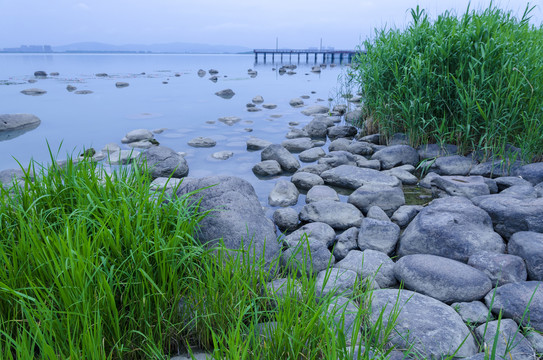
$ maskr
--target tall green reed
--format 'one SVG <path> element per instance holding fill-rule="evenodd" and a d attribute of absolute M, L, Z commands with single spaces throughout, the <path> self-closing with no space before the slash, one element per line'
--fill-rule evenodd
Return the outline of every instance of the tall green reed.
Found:
<path fill-rule="evenodd" d="M 365 41 L 363 45 L 367 53 L 357 56 L 354 62 L 353 78 L 359 85 L 364 98 L 363 103 L 366 117 L 378 124 L 380 132 L 387 137 L 397 132 L 405 132 L 414 146 L 424 143 L 453 143 L 459 145 L 462 151 L 483 150 L 487 155 L 493 154 L 507 155 L 509 144 L 521 148 L 523 160 L 532 161 L 543 154 L 543 106 L 543 27 L 537 28 L 529 23 L 532 8 L 528 7 L 519 19 L 491 4 L 487 9 L 477 12 L 469 9 L 461 16 L 448 12 L 439 15 L 435 21 L 430 20 L 423 9 L 411 9 L 412 21 L 406 29 L 377 29 L 374 39 Z"/>

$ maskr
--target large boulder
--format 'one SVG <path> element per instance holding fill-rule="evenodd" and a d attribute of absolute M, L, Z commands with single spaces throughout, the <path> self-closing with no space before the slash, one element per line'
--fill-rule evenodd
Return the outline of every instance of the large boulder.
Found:
<path fill-rule="evenodd" d="M 214 94 L 224 99 L 228 99 L 232 98 L 235 94 L 233 90 L 231 89 L 226 89 L 219 91 Z"/>
<path fill-rule="evenodd" d="M 507 283 L 527 281 L 527 272 L 524 260 L 518 256 L 510 254 L 501 254 L 482 252 L 470 256 L 467 264 L 485 273 L 490 279 L 493 285 L 503 285 Z"/>
<path fill-rule="evenodd" d="M 357 241 L 358 247 L 362 250 L 370 249 L 379 251 L 385 253 L 390 256 L 394 252 L 400 234 L 400 230 L 399 226 L 389 221 L 378 220 L 369 218 L 364 218 L 360 228 Z"/>
<path fill-rule="evenodd" d="M 495 231 L 507 239 L 511 237 L 514 233 L 522 231 L 530 231 L 543 233 L 543 198 L 530 199 L 526 198 L 521 198 L 500 194 L 495 194 L 483 196 L 475 197 L 471 199 L 474 204 L 487 212 L 492 220 Z"/>
<path fill-rule="evenodd" d="M 19 129 L 24 128 L 35 128 L 40 125 L 41 121 L 37 116 L 30 114 L 18 113 L 20 114 L 0 114 L 0 134 L 5 131 L 10 131 Z"/>
<path fill-rule="evenodd" d="M 364 185 L 371 184 L 393 186 L 391 187 L 401 186 L 401 182 L 397 178 L 383 174 L 376 170 L 365 168 L 361 168 L 350 165 L 342 165 L 335 168 L 322 172 L 321 176 L 326 184 L 354 190 L 359 188 Z"/>
<path fill-rule="evenodd" d="M 396 262 L 394 268 L 394 272 L 397 280 L 403 283 L 406 289 L 412 290 L 429 296 L 446 303 L 461 302 L 468 302 L 482 299 L 492 288 L 492 284 L 488 276 L 481 271 L 463 263 L 450 259 L 438 256 L 422 254 L 404 256 Z"/>
<path fill-rule="evenodd" d="M 508 244 L 508 252 L 513 255 L 517 255 L 525 260 L 528 276 L 528 280 L 532 280 L 543 281 L 543 234 L 532 232 L 518 232 L 511 237 Z"/>
<path fill-rule="evenodd" d="M 274 187 L 270 193 L 268 199 L 269 204 L 272 206 L 279 206 L 284 207 L 294 205 L 298 202 L 299 192 L 295 185 L 293 183 L 283 179 L 277 181 Z"/>
<path fill-rule="evenodd" d="M 199 212 L 211 212 L 200 221 L 200 228 L 196 237 L 201 243 L 215 245 L 222 239 L 227 249 L 239 250 L 243 244 L 244 249 L 250 250 L 250 254 L 263 259 L 267 266 L 280 255 L 281 251 L 275 235 L 275 228 L 273 222 L 266 217 L 254 189 L 251 184 L 240 178 L 229 176 L 214 176 L 202 178 L 186 178 L 178 190 L 176 195 L 181 196 L 192 193 L 190 196 L 196 205 L 199 200 Z"/>
<path fill-rule="evenodd" d="M 336 268 L 352 270 L 356 272 L 362 280 L 368 278 L 373 280 L 378 284 L 380 288 L 386 288 L 395 286 L 397 283 L 394 273 L 394 263 L 386 254 L 378 251 L 368 249 L 364 251 L 354 250 L 350 251 L 342 260 L 335 265 Z"/>
<path fill-rule="evenodd" d="M 401 206 L 405 204 L 405 199 L 404 194 L 401 188 L 396 186 L 395 187 L 387 185 L 375 184 L 366 184 L 355 190 L 349 197 L 348 202 L 359 208 L 365 215 L 372 206 L 378 206 L 390 217 Z"/>
<path fill-rule="evenodd" d="M 413 254 L 430 254 L 449 258 L 459 261 L 466 262 L 471 255 L 483 251 L 495 253 L 504 253 L 505 245 L 500 235 L 493 231 L 491 219 L 487 213 L 474 205 L 468 199 L 461 197 L 451 197 L 435 200 L 428 206 L 421 210 L 408 226 L 400 238 L 397 255 L 402 256 Z"/>
<path fill-rule="evenodd" d="M 299 153 L 312 148 L 315 146 L 310 137 L 301 137 L 301 138 L 297 138 L 289 139 L 282 141 L 281 145 L 290 152 L 295 153 Z"/>
<path fill-rule="evenodd" d="M 327 135 L 327 131 L 328 127 L 333 126 L 334 123 L 325 118 L 321 117 L 316 117 L 307 124 L 303 129 L 308 133 L 311 138 L 322 139 L 326 139 Z"/>
<path fill-rule="evenodd" d="M 393 145 L 384 148 L 374 153 L 371 158 L 373 160 L 379 160 L 381 164 L 381 168 L 385 170 L 401 165 L 407 165 L 405 164 L 416 166 L 419 161 L 419 156 L 416 150 L 410 146 L 406 145 Z"/>
<path fill-rule="evenodd" d="M 315 285 L 315 289 L 317 297 L 324 297 L 331 293 L 335 296 L 352 297 L 354 289 L 358 276 L 357 273 L 351 270 L 332 268 L 330 269 L 323 270 L 317 274 Z"/>
<path fill-rule="evenodd" d="M 183 157 L 173 150 L 167 147 L 161 146 L 155 146 L 140 155 L 140 159 L 145 159 L 148 167 L 149 167 L 151 175 L 154 179 L 160 177 L 166 177 L 181 178 L 188 175 L 189 169 L 187 162 Z"/>
<path fill-rule="evenodd" d="M 511 283 L 497 287 L 495 291 L 489 292 L 485 297 L 485 303 L 492 311 L 496 315 L 501 311 L 504 318 L 510 318 L 523 325 L 528 325 L 540 332 L 543 332 L 543 282 L 533 281 Z"/>
<path fill-rule="evenodd" d="M 334 140 L 340 138 L 347 138 L 351 139 L 357 134 L 357 130 L 354 126 L 350 126 L 345 125 L 341 126 L 335 126 L 328 128 L 327 133 L 328 137 L 332 140 Z"/>
<path fill-rule="evenodd" d="M 319 200 L 321 201 L 312 202 L 304 206 L 299 216 L 301 221 L 308 222 L 322 222 L 327 224 L 337 230 L 344 230 L 354 226 L 357 227 L 361 224 L 363 217 L 362 213 L 354 206 L 350 204 L 329 200 Z"/>
<path fill-rule="evenodd" d="M 446 176 L 453 175 L 459 175 L 463 176 L 468 175 L 471 169 L 474 165 L 473 159 L 464 156 L 456 155 L 447 156 L 439 157 L 432 162 L 428 170 L 438 174 Z"/>
<path fill-rule="evenodd" d="M 525 180 L 529 181 L 534 186 L 542 182 L 543 182 L 543 162 L 534 163 L 525 165 L 520 167 L 513 172 L 514 176 L 519 176 Z"/>
<path fill-rule="evenodd" d="M 381 321 L 384 329 L 392 321 L 391 314 L 396 313 L 395 324 L 389 340 L 391 344 L 403 349 L 410 348 L 423 358 L 443 358 L 449 355 L 462 358 L 474 355 L 478 351 L 475 341 L 468 328 L 457 313 L 450 307 L 441 302 L 430 297 L 407 290 L 387 289 L 374 291 L 371 303 L 371 323 L 375 324 Z"/>
<path fill-rule="evenodd" d="M 335 237 L 335 232 L 332 227 L 327 224 L 320 222 L 315 222 L 313 223 L 309 223 L 304 225 L 284 238 L 283 243 L 288 247 L 292 247 L 296 245 L 306 237 L 310 242 L 319 242 L 323 244 L 327 248 L 331 247 L 334 241 Z"/>
<path fill-rule="evenodd" d="M 282 146 L 278 144 L 272 144 L 263 149 L 261 153 L 261 161 L 270 160 L 276 160 L 280 165 L 284 172 L 294 172 L 300 168 L 300 164 L 298 160 L 286 149 Z"/>
<path fill-rule="evenodd" d="M 432 184 L 432 191 L 437 197 L 448 196 L 462 196 L 470 199 L 477 196 L 488 195 L 490 194 L 490 190 L 483 177 L 479 176 L 438 176 L 433 177 L 431 184 Z"/>
<path fill-rule="evenodd" d="M 321 114 L 325 114 L 329 112 L 331 110 L 328 107 L 320 105 L 311 105 L 313 106 L 309 106 L 301 112 L 303 114 L 307 116 L 309 116 Z"/>

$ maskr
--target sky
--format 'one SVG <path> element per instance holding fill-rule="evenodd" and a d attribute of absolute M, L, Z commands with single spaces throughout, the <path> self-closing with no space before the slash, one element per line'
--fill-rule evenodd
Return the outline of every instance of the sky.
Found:
<path fill-rule="evenodd" d="M 250 48 L 275 48 L 277 40 L 279 48 L 302 48 L 313 47 L 328 46 L 338 49 L 353 49 L 373 33 L 375 28 L 386 26 L 404 28 L 410 19 L 410 9 L 418 5 L 427 10 L 432 19 L 447 9 L 460 14 L 465 12 L 470 0 L 255 0 L 0 0 L 0 48 L 46 44 L 54 46 L 91 41 L 117 45 L 128 44 L 151 44 L 177 42 L 199 43 L 244 46 Z M 503 0 L 492 2 L 503 9 L 511 10 L 514 14 L 521 16 L 527 4 L 526 0 Z M 543 0 L 534 0 L 529 3 L 536 6 L 532 13 L 532 22 L 539 26 L 543 21 Z M 487 8 L 491 1 L 471 0 L 471 9 Z"/>

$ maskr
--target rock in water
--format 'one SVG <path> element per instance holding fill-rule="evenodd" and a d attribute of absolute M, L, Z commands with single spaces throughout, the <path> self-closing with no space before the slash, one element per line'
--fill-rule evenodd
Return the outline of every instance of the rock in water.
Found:
<path fill-rule="evenodd" d="M 231 99 L 235 94 L 233 90 L 229 89 L 226 89 L 219 91 L 214 94 L 224 99 Z"/>
<path fill-rule="evenodd" d="M 198 208 L 200 212 L 212 211 L 200 223 L 200 230 L 196 237 L 200 242 L 212 246 L 223 239 L 224 244 L 228 249 L 237 250 L 242 246 L 249 251 L 249 256 L 259 258 L 263 257 L 268 266 L 274 259 L 281 254 L 279 244 L 276 240 L 274 223 L 267 218 L 252 186 L 246 181 L 237 177 L 225 176 L 213 176 L 202 178 L 186 178 L 177 192 L 178 197 L 195 191 L 190 198 L 196 202 L 201 201 Z"/>
<path fill-rule="evenodd" d="M 29 89 L 25 89 L 20 92 L 26 95 L 36 96 L 45 94 L 47 91 L 42 89 L 36 88 L 31 88 Z"/>

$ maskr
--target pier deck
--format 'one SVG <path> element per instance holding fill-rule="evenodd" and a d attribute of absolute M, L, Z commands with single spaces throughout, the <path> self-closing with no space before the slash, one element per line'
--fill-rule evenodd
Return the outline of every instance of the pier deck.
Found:
<path fill-rule="evenodd" d="M 281 63 L 283 60 L 283 56 L 288 54 L 290 62 L 292 59 L 292 55 L 297 56 L 298 63 L 300 60 L 300 56 L 305 55 L 306 64 L 309 62 L 310 55 L 314 56 L 314 62 L 317 63 L 318 56 L 322 56 L 322 61 L 324 64 L 328 58 L 332 64 L 337 57 L 342 64 L 345 59 L 349 64 L 352 60 L 353 56 L 357 54 L 359 51 L 349 50 L 329 50 L 307 49 L 254 49 L 255 59 L 255 63 L 257 63 L 259 54 L 263 56 L 263 62 L 266 63 L 267 55 L 271 55 L 272 61 L 274 63 L 276 55 L 280 57 Z"/>

